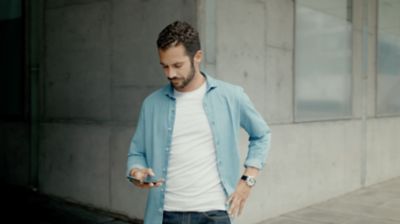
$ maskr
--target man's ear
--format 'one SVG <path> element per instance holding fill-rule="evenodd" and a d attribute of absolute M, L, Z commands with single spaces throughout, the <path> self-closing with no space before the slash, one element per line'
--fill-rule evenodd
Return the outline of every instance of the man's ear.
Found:
<path fill-rule="evenodd" d="M 203 54 L 202 50 L 199 50 L 195 53 L 194 58 L 194 62 L 198 64 L 200 64 L 202 60 L 203 56 Z"/>

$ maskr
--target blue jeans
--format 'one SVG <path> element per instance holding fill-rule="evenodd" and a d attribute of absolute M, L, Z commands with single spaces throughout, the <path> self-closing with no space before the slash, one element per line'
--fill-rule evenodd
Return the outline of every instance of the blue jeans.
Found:
<path fill-rule="evenodd" d="M 200 212 L 172 212 L 164 211 L 163 216 L 163 224 L 231 224 L 229 216 L 226 211 L 218 210 L 212 210 L 214 211 Z"/>

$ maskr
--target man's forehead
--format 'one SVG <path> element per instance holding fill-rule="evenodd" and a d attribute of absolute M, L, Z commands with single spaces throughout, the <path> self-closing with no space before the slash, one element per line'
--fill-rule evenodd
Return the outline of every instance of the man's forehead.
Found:
<path fill-rule="evenodd" d="M 183 64 L 188 61 L 186 60 L 166 60 L 162 61 L 160 58 L 160 64 L 163 65 L 168 65 L 179 64 Z"/>
<path fill-rule="evenodd" d="M 163 50 L 159 50 L 160 62 L 160 64 L 165 65 L 169 64 L 182 63 L 187 62 L 189 59 L 185 51 L 182 51 L 178 49 L 174 49 L 170 48 L 171 49 Z"/>

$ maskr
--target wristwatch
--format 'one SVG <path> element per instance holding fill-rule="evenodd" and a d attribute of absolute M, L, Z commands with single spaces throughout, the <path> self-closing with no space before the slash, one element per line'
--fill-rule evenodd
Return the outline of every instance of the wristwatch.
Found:
<path fill-rule="evenodd" d="M 253 187 L 256 183 L 256 181 L 255 177 L 251 176 L 242 175 L 241 179 L 244 180 L 249 187 Z"/>

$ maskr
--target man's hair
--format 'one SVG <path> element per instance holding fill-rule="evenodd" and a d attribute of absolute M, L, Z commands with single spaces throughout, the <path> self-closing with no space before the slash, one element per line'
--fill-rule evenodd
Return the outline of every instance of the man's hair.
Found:
<path fill-rule="evenodd" d="M 184 47 L 187 55 L 192 59 L 197 51 L 201 49 L 201 47 L 198 33 L 192 26 L 185 22 L 181 21 L 175 21 L 164 28 L 160 33 L 158 37 L 157 44 L 158 48 L 162 50 L 166 50 L 172 47 L 182 44 Z"/>

